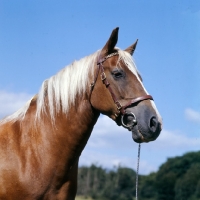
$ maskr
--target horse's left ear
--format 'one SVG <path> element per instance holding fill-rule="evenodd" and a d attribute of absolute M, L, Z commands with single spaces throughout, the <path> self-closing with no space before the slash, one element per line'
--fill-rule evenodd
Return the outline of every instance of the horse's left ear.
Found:
<path fill-rule="evenodd" d="M 131 54 L 132 56 L 135 50 L 137 45 L 138 39 L 137 39 L 135 43 L 126 49 L 124 50 L 127 52 Z"/>
<path fill-rule="evenodd" d="M 101 57 L 104 57 L 113 52 L 115 46 L 118 40 L 118 33 L 119 27 L 118 27 L 114 29 L 111 34 L 110 37 L 105 45 L 101 51 Z"/>

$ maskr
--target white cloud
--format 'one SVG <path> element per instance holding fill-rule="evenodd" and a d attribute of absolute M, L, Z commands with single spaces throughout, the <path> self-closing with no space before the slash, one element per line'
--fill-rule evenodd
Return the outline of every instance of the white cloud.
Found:
<path fill-rule="evenodd" d="M 104 167 L 111 168 L 115 165 L 121 164 L 119 165 L 130 167 L 136 170 L 137 163 L 137 157 L 138 145 L 132 139 L 132 133 L 121 127 L 118 127 L 112 120 L 105 116 L 101 116 L 98 121 L 95 127 L 87 145 L 81 156 L 80 161 L 80 165 L 89 165 L 93 163 L 98 163 Z M 200 137 L 189 137 L 179 131 L 175 131 L 163 130 L 157 140 L 152 142 L 141 144 L 141 150 L 140 173 L 145 174 L 158 170 L 158 167 L 165 162 L 167 158 L 172 157 L 183 155 L 185 153 L 191 151 L 195 151 L 199 150 L 200 144 Z"/>
<path fill-rule="evenodd" d="M 189 151 L 190 147 L 195 148 L 200 147 L 200 135 L 199 138 L 195 137 L 189 137 L 184 134 L 183 134 L 178 131 L 173 131 L 163 130 L 160 136 L 156 141 L 149 143 L 149 147 L 154 150 L 169 150 L 170 152 L 171 148 L 175 149 L 173 150 L 188 149 Z"/>
<path fill-rule="evenodd" d="M 98 119 L 98 123 L 96 124 L 91 137 L 93 139 L 89 142 L 88 146 L 93 147 L 105 147 L 111 148 L 117 146 L 122 146 L 122 148 L 126 148 L 127 147 L 123 145 L 126 143 L 123 143 L 124 141 L 125 140 L 130 139 L 133 141 L 132 139 L 131 132 L 130 132 L 123 128 L 118 126 L 114 121 L 110 119 L 106 116 L 102 116 Z M 123 137 L 124 140 L 121 140 Z"/>
<path fill-rule="evenodd" d="M 190 108 L 188 108 L 185 110 L 185 114 L 186 118 L 187 119 L 196 123 L 200 123 L 200 113 Z"/>
<path fill-rule="evenodd" d="M 15 93 L 3 91 L 0 90 L 0 118 L 2 118 L 8 115 L 13 113 L 23 106 L 32 96 L 32 95 L 24 93 Z"/>
<path fill-rule="evenodd" d="M 104 168 L 112 169 L 119 166 L 132 168 L 132 169 L 136 170 L 137 164 L 137 158 L 136 153 L 137 155 L 137 151 L 136 149 L 132 156 L 121 155 L 121 156 L 117 154 L 117 152 L 110 154 L 109 150 L 106 154 L 106 152 L 103 153 L 99 150 L 92 150 L 94 151 L 89 150 L 86 148 L 83 152 L 83 153 L 80 159 L 79 165 L 82 166 L 84 165 L 89 166 L 92 164 L 96 164 L 101 166 Z M 147 174 L 150 172 L 155 171 L 157 170 L 157 166 L 148 162 L 143 159 L 141 159 L 140 162 L 140 167 L 139 172 L 143 174 Z"/>

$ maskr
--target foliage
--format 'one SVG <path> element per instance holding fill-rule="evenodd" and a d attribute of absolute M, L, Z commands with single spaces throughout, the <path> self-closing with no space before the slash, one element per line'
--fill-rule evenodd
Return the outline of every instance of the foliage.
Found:
<path fill-rule="evenodd" d="M 155 186 L 156 188 L 155 183 L 156 183 L 155 181 L 156 173 L 152 173 L 147 176 L 141 176 L 140 181 L 139 179 L 140 183 L 139 192 L 139 197 L 142 197 L 143 200 L 149 199 L 147 200 L 155 199 L 157 192 L 156 194 Z"/>
<path fill-rule="evenodd" d="M 86 197 L 90 196 L 94 199 L 102 199 L 117 200 L 115 199 L 122 200 L 132 200 L 135 190 L 135 173 L 132 169 L 119 167 L 115 170 L 108 171 L 99 166 L 99 167 L 95 165 L 91 165 L 90 167 L 80 167 L 79 169 L 78 180 L 79 180 L 78 185 L 78 195 L 81 195 Z"/>
<path fill-rule="evenodd" d="M 198 196 L 197 195 L 193 195 L 195 191 L 198 194 L 197 185 L 200 180 L 200 163 L 195 163 L 191 165 L 191 166 L 183 176 L 184 177 L 179 178 L 176 183 L 175 188 L 175 200 L 179 200 L 180 199 L 185 200 L 189 200 L 196 196 Z"/>
<path fill-rule="evenodd" d="M 146 176 L 139 175 L 139 200 L 200 200 L 200 151 L 198 152 L 188 153 L 180 157 L 170 158 L 159 168 L 158 172 L 150 174 Z M 108 170 L 104 169 L 100 166 L 94 165 L 89 166 L 91 167 L 80 167 L 78 177 L 78 194 L 86 198 L 90 198 L 98 200 L 133 200 L 135 196 L 135 182 L 136 174 L 134 170 L 127 168 L 123 167 L 119 167 L 112 170 Z"/>
<path fill-rule="evenodd" d="M 156 188 L 158 193 L 157 194 L 157 200 L 169 200 L 167 199 L 174 200 L 185 199 L 189 200 L 189 199 L 196 189 L 196 185 L 200 179 L 199 172 L 198 167 L 200 164 L 200 152 L 195 152 L 197 153 L 188 153 L 183 156 L 168 159 L 167 162 L 162 165 L 156 175 Z M 193 188 L 193 192 L 191 194 L 191 190 L 188 188 Z M 191 185 L 187 185 L 190 181 Z M 196 175 L 196 179 L 194 178 Z"/>

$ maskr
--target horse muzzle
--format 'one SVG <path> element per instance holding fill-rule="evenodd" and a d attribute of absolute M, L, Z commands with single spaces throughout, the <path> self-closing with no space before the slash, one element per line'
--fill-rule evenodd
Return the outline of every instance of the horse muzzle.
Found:
<path fill-rule="evenodd" d="M 135 142 L 139 143 L 153 141 L 158 137 L 162 129 L 162 124 L 156 114 L 146 108 L 147 109 L 142 109 L 143 111 L 138 113 L 137 110 L 135 112 L 130 108 L 131 111 L 126 111 L 126 113 L 125 114 L 121 116 L 121 125 L 125 128 L 126 128 L 130 131 L 132 131 L 132 137 Z"/>

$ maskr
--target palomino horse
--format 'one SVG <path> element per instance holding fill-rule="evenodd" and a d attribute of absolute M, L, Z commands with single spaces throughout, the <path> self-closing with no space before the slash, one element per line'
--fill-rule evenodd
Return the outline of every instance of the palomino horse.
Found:
<path fill-rule="evenodd" d="M 151 96 L 147 92 L 144 87 L 140 76 L 132 59 L 132 55 L 135 49 L 137 42 L 132 45 L 124 51 L 114 47 L 116 46 L 118 35 L 118 28 L 113 30 L 109 39 L 102 50 L 80 60 L 74 62 L 49 79 L 43 82 L 41 89 L 38 94 L 31 99 L 24 107 L 12 115 L 7 117 L 0 122 L 0 200 L 39 200 L 43 199 L 47 200 L 70 200 L 75 199 L 77 187 L 77 173 L 79 157 L 87 142 L 100 113 L 107 115 L 117 123 L 132 131 L 133 140 L 139 143 L 153 141 L 158 137 L 162 128 L 162 121 Z"/>

